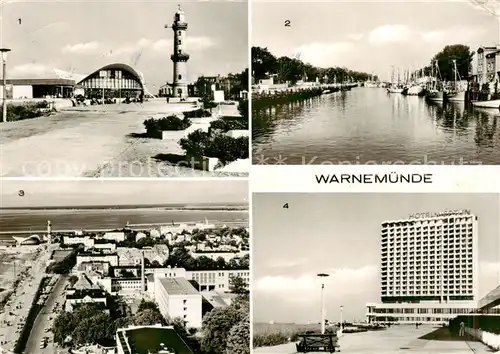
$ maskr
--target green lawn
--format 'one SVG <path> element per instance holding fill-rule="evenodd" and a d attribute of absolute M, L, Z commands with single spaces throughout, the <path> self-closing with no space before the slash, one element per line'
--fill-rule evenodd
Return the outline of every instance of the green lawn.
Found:
<path fill-rule="evenodd" d="M 190 349 L 173 329 L 151 328 L 142 328 L 125 332 L 133 349 L 132 353 L 143 354 L 148 354 L 149 351 L 157 351 L 162 348 L 162 343 L 164 344 L 163 348 L 168 349 L 174 349 L 176 354 L 194 354 Z"/>

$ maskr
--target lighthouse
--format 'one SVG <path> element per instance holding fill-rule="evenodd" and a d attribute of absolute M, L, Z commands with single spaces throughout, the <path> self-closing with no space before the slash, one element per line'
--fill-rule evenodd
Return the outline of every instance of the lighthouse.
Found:
<path fill-rule="evenodd" d="M 185 22 L 185 15 L 179 4 L 178 9 L 174 16 L 174 21 L 171 26 L 165 25 L 166 28 L 171 27 L 174 33 L 173 52 L 171 59 L 173 63 L 173 79 L 171 96 L 177 98 L 184 99 L 188 97 L 187 65 L 187 61 L 189 60 L 189 55 L 184 51 L 186 39 L 186 33 L 188 26 L 187 22 Z"/>
<path fill-rule="evenodd" d="M 50 243 L 52 243 L 52 237 L 51 233 L 52 229 L 51 222 L 49 219 L 47 222 L 47 241 Z"/>

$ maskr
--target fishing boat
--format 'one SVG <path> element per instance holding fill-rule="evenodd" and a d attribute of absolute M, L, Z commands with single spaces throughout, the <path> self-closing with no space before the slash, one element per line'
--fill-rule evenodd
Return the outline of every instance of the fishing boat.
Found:
<path fill-rule="evenodd" d="M 458 83 L 461 82 L 456 63 L 456 60 L 453 60 L 454 70 L 454 86 L 452 90 L 450 90 L 446 93 L 447 99 L 451 102 L 465 102 L 466 90 Z"/>
<path fill-rule="evenodd" d="M 395 73 L 394 66 L 393 66 L 391 78 L 391 84 L 388 86 L 387 91 L 389 93 L 396 93 L 403 94 L 405 91 L 405 86 L 401 83 L 399 69 L 398 67 L 397 81 L 395 81 Z"/>
<path fill-rule="evenodd" d="M 444 91 L 443 91 L 439 82 L 438 76 L 440 76 L 439 69 L 438 65 L 437 67 L 437 62 L 434 63 L 436 64 L 432 66 L 432 73 L 431 75 L 432 79 L 427 90 L 426 89 L 425 98 L 428 100 L 436 102 L 443 102 L 445 97 Z"/>

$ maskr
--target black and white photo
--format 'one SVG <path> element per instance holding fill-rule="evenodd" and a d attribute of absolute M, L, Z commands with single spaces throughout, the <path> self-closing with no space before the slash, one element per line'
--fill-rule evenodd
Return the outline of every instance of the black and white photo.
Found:
<path fill-rule="evenodd" d="M 500 163 L 500 129 L 498 125 L 500 101 L 500 6 L 497 0 L 421 1 L 328 1 L 314 2 L 252 1 L 252 161 L 259 165 L 418 165 L 492 165 Z"/>
<path fill-rule="evenodd" d="M 182 3 L 171 1 L 83 1 L 71 0 L 42 2 L 6 1 L 1 2 L 0 49 L 3 67 L 0 95 L 2 116 L 0 131 L 2 156 L 1 165 L 2 175 L 8 177 L 188 177 L 243 176 L 248 174 L 249 158 L 248 115 L 248 3 L 225 1 L 189 1 Z"/>
<path fill-rule="evenodd" d="M 500 314 L 500 198 L 498 194 L 358 193 L 321 194 L 313 193 L 254 193 L 252 199 L 253 264 L 252 273 L 253 313 L 253 345 L 255 353 L 301 353 L 318 351 L 353 353 L 382 353 L 410 351 L 414 353 L 487 353 L 497 346 Z M 462 321 L 464 334 L 460 330 Z"/>
<path fill-rule="evenodd" d="M 2 180 L 0 219 L 0 307 L 0 348 L 2 353 L 159 353 L 198 354 L 249 353 L 249 272 L 250 250 L 248 216 L 248 182 L 243 180 L 152 180 L 148 182 L 127 180 L 103 181 L 89 179 L 74 181 L 32 181 Z"/>

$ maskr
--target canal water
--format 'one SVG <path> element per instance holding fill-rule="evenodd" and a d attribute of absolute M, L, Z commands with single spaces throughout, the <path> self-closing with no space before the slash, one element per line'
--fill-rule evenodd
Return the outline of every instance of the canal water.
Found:
<path fill-rule="evenodd" d="M 463 165 L 500 164 L 500 110 L 493 109 L 466 108 L 464 103 L 427 103 L 423 98 L 398 94 L 387 94 L 386 90 L 381 88 L 366 88 L 360 87 L 350 91 L 327 94 L 306 101 L 268 108 L 253 113 L 253 163 L 273 165 L 282 164 L 296 165 L 319 164 L 404 164 Z"/>

